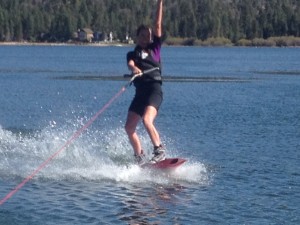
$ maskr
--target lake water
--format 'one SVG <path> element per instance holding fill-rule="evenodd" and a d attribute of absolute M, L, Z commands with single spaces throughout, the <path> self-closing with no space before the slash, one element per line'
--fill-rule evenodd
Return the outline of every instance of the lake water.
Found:
<path fill-rule="evenodd" d="M 134 93 L 132 86 L 114 100 L 80 136 L 75 138 L 66 148 L 62 148 L 72 136 L 82 129 L 99 110 L 116 95 L 127 82 L 120 77 L 128 72 L 125 61 L 127 52 L 133 47 L 48 46 L 0 46 L 0 200 L 5 198 L 20 184 L 56 152 L 62 149 L 51 161 L 6 200 L 0 207 L 0 225 L 115 224 L 288 224 L 300 224 L 300 48 L 223 48 L 163 47 L 164 100 L 156 123 L 169 157 L 183 157 L 189 161 L 172 173 L 162 173 L 144 170 L 134 164 L 132 151 L 123 128 L 127 110 Z M 152 147 L 143 126 L 138 127 L 144 148 L 150 158 Z"/>

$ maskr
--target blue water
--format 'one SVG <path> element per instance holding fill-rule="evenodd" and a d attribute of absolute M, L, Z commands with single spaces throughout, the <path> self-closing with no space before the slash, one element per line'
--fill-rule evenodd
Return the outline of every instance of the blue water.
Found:
<path fill-rule="evenodd" d="M 28 224 L 32 225 L 47 224 L 211 224 L 300 224 L 300 218 L 300 62 L 300 48 L 209 48 L 187 47 L 163 47 L 164 101 L 156 121 L 157 126 L 170 157 L 183 157 L 189 161 L 173 173 L 160 173 L 141 169 L 134 164 L 132 151 L 123 128 L 128 106 L 134 94 L 134 88 L 130 87 L 107 108 L 82 134 L 4 203 L 0 207 L 0 224 L 9 225 Z M 102 108 L 128 82 L 117 78 L 128 72 L 125 61 L 126 53 L 133 47 L 45 46 L 0 46 L 0 200 L 5 197 L 47 159 L 56 152 Z M 138 129 L 144 146 L 150 158 L 152 147 L 144 128 L 140 125 Z"/>

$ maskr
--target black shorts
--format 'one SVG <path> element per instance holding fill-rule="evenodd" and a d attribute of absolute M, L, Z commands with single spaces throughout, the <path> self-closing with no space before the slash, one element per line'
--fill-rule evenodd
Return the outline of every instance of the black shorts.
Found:
<path fill-rule="evenodd" d="M 144 87 L 139 87 L 136 89 L 136 93 L 134 99 L 133 99 L 129 108 L 129 111 L 135 112 L 136 113 L 142 117 L 143 117 L 145 110 L 146 106 L 151 106 L 155 107 L 158 111 L 161 104 L 163 100 L 163 94 L 160 83 L 153 83 L 155 84 L 148 85 Z"/>

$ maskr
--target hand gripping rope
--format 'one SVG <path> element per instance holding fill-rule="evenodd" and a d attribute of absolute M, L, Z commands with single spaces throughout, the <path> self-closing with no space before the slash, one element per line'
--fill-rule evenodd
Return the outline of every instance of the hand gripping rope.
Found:
<path fill-rule="evenodd" d="M 18 185 L 11 191 L 2 199 L 0 201 L 0 205 L 4 204 L 8 199 L 9 199 L 18 191 L 29 181 L 38 173 L 45 167 L 59 154 L 64 150 L 72 143 L 86 130 L 115 100 L 125 91 L 127 87 L 131 85 L 135 78 L 154 71 L 160 69 L 157 67 L 147 70 L 146 70 L 141 73 L 132 75 L 126 74 L 124 75 L 125 79 L 127 77 L 131 77 L 131 78 L 128 83 L 123 86 L 118 93 L 115 94 L 98 112 L 84 125 L 71 136 L 61 148 L 52 155 L 46 160 L 35 170 L 28 176 Z"/>

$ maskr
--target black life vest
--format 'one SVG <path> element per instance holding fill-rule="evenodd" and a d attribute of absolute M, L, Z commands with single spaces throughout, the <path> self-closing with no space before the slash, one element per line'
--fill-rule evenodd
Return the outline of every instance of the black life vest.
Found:
<path fill-rule="evenodd" d="M 160 69 L 152 72 L 143 74 L 143 76 L 139 77 L 136 78 L 133 83 L 136 87 L 140 85 L 145 82 L 157 82 L 162 83 L 161 70 L 161 63 L 154 60 L 152 56 L 152 52 L 151 48 L 148 50 L 143 50 L 141 47 L 137 46 L 134 50 L 134 51 L 128 53 L 128 58 L 134 60 L 136 66 L 142 70 L 143 71 L 157 67 Z"/>

